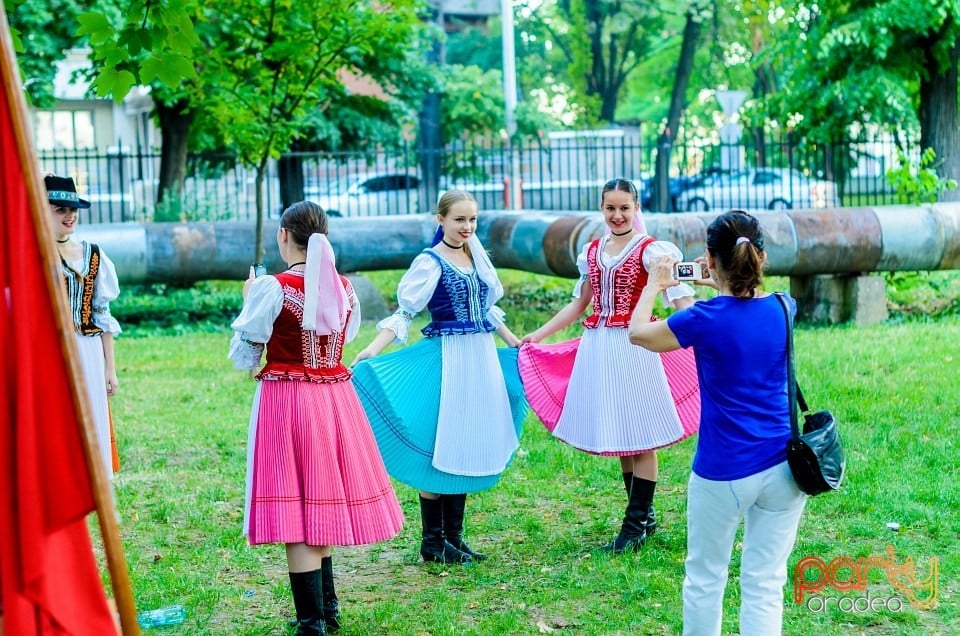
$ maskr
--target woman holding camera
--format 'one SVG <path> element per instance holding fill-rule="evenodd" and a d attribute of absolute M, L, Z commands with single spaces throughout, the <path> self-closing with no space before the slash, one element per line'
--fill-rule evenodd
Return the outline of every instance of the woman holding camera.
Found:
<path fill-rule="evenodd" d="M 787 380 L 787 326 L 778 298 L 761 290 L 762 270 L 766 257 L 758 219 L 738 210 L 719 216 L 708 228 L 706 259 L 711 277 L 702 282 L 718 289 L 719 295 L 670 316 L 666 321 L 649 322 L 656 294 L 679 284 L 672 274 L 674 262 L 667 257 L 656 262 L 630 321 L 630 341 L 652 352 L 666 352 L 694 346 L 701 388 L 702 410 L 698 443 L 688 488 L 688 552 L 683 590 L 685 635 L 713 636 L 721 633 L 723 595 L 736 531 L 742 519 L 744 523 L 740 576 L 741 590 L 740 634 L 777 635 L 782 631 L 783 592 L 788 562 L 806 498 L 794 482 L 786 460 L 786 445 L 791 436 Z"/>
<path fill-rule="evenodd" d="M 254 268 L 244 286 L 244 304 L 240 315 L 231 325 L 235 332 L 229 353 L 236 369 L 259 370 L 249 429 L 246 511 L 243 529 L 251 544 L 284 543 L 300 635 L 322 634 L 339 628 L 339 603 L 335 592 L 330 545 L 366 545 L 392 538 L 402 527 L 402 514 L 366 416 L 351 381 L 351 372 L 341 362 L 343 345 L 355 336 L 360 326 L 360 307 L 351 284 L 336 272 L 333 251 L 327 237 L 327 216 L 320 206 L 306 201 L 293 204 L 281 216 L 276 245 L 288 269 L 275 275 L 257 277 Z M 259 368 L 265 350 L 267 364 Z"/>
<path fill-rule="evenodd" d="M 631 346 L 626 335 L 631 312 L 647 282 L 649 265 L 661 255 L 679 259 L 682 252 L 672 243 L 658 241 L 646 234 L 635 185 L 626 179 L 612 179 L 603 187 L 601 208 L 609 233 L 585 246 L 577 261 L 581 276 L 574 290 L 574 298 L 542 327 L 524 337 L 520 355 L 520 370 L 529 402 L 546 427 L 556 437 L 587 453 L 619 457 L 628 502 L 619 535 L 603 549 L 617 553 L 638 550 L 657 527 L 653 498 L 659 471 L 655 449 L 676 443 L 695 432 L 699 417 L 699 401 L 692 353 L 682 352 L 665 358 Z M 583 322 L 585 329 L 582 338 L 553 345 L 535 344 L 577 320 L 591 303 L 594 312 Z M 680 308 L 692 304 L 693 289 L 684 285 L 666 290 L 665 300 Z"/>

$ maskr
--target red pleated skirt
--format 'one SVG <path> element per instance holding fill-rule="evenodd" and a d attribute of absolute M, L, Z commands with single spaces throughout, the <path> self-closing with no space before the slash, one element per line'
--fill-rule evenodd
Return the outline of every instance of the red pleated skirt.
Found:
<path fill-rule="evenodd" d="M 317 546 L 371 544 L 396 536 L 402 526 L 402 513 L 367 419 L 351 381 L 329 383 L 283 380 L 264 380 L 259 383 L 251 418 L 248 456 L 246 533 L 251 544 L 274 543 L 304 543 Z"/>

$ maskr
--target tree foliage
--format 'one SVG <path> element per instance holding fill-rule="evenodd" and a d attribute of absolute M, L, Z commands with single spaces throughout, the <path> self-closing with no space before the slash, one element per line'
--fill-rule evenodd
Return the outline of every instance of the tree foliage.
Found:
<path fill-rule="evenodd" d="M 48 107 L 54 102 L 53 85 L 58 63 L 64 59 L 66 51 L 78 43 L 77 29 L 79 16 L 89 8 L 93 0 L 3 0 L 14 40 L 21 72 L 24 77 L 27 95 L 32 104 L 41 107 Z"/>
<path fill-rule="evenodd" d="M 960 44 L 960 3 L 950 0 L 915 2 L 908 0 L 828 0 L 812 7 L 797 3 L 789 6 L 799 26 L 800 43 L 781 43 L 781 47 L 791 47 L 794 64 L 785 70 L 788 79 L 772 104 L 783 120 L 789 118 L 798 130 L 823 141 L 846 139 L 854 129 L 883 128 L 899 133 L 919 131 L 921 149 L 932 148 L 941 161 L 938 168 L 947 177 L 960 175 L 960 117 L 958 113 L 957 61 Z M 947 198 L 956 198 L 959 193 L 947 191 Z"/>
<path fill-rule="evenodd" d="M 665 18 L 660 3 L 645 1 L 607 0 L 558 0 L 540 3 L 529 12 L 528 27 L 532 35 L 552 43 L 562 54 L 568 66 L 569 80 L 577 92 L 577 97 L 591 119 L 607 122 L 613 122 L 623 86 L 627 79 L 642 61 L 657 51 L 664 44 L 663 33 Z"/>
<path fill-rule="evenodd" d="M 123 6 L 104 6 L 79 16 L 78 36 L 88 36 L 98 71 L 91 87 L 99 97 L 112 95 L 117 104 L 121 102 L 134 85 L 148 86 L 156 81 L 173 90 L 179 89 L 184 80 L 197 77 L 193 62 L 196 47 L 201 43 L 193 26 L 199 6 L 194 0 L 133 0 Z"/>
<path fill-rule="evenodd" d="M 343 70 L 377 77 L 387 95 L 418 69 L 419 4 L 413 0 L 374 2 L 351 0 L 330 0 L 314 3 L 298 3 L 293 0 L 222 0 L 218 5 L 221 13 L 213 49 L 208 54 L 204 72 L 213 90 L 209 106 L 223 126 L 225 140 L 237 152 L 242 161 L 257 168 L 257 203 L 258 215 L 257 258 L 262 251 L 262 183 L 268 159 L 289 149 L 294 140 L 316 124 L 315 114 L 331 104 L 331 96 L 343 90 L 339 75 Z"/>

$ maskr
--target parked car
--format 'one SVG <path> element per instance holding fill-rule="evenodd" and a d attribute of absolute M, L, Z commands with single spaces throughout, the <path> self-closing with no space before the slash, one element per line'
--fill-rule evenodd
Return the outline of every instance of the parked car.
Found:
<path fill-rule="evenodd" d="M 725 174 L 714 175 L 704 180 L 700 185 L 687 189 L 677 197 L 677 209 L 691 211 L 705 211 L 717 208 L 761 209 L 776 210 L 796 208 L 822 208 L 839 206 L 835 184 L 831 181 L 809 178 L 793 168 L 756 168 Z"/>
<path fill-rule="evenodd" d="M 668 178 L 668 189 L 671 208 L 666 212 L 682 211 L 686 208 L 678 207 L 678 199 L 681 193 L 691 188 L 699 186 L 718 175 L 726 174 L 728 173 L 717 166 L 711 166 L 696 174 Z M 642 179 L 641 206 L 646 210 L 652 209 L 655 177 L 651 175 Z"/>
<path fill-rule="evenodd" d="M 419 178 L 413 174 L 399 172 L 350 175 L 315 186 L 308 185 L 303 189 L 306 198 L 317 203 L 332 216 L 370 216 L 404 214 L 421 212 L 419 201 Z"/>
<path fill-rule="evenodd" d="M 687 187 L 687 177 L 669 177 L 668 182 L 668 188 L 671 205 L 671 210 L 678 210 L 676 203 L 679 196 Z M 644 210 L 650 210 L 653 203 L 655 177 L 647 177 L 642 180 L 641 201 L 641 205 Z"/>

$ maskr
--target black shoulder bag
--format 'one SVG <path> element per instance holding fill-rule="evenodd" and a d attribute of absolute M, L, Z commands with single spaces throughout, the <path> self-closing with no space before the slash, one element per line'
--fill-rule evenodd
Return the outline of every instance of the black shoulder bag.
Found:
<path fill-rule="evenodd" d="M 842 481 L 845 470 L 845 459 L 836 421 L 829 411 L 810 412 L 795 377 L 792 322 L 788 303 L 782 293 L 776 293 L 777 297 L 784 311 L 787 327 L 788 398 L 790 403 L 792 436 L 787 445 L 788 464 L 800 490 L 811 496 L 838 489 Z M 804 415 L 803 435 L 798 430 L 798 404 Z"/>

